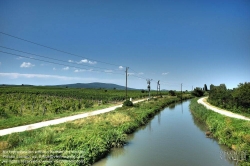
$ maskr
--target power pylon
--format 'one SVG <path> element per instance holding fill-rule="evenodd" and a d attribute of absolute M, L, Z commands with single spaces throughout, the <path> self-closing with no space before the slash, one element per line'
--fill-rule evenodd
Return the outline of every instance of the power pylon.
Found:
<path fill-rule="evenodd" d="M 147 86 L 149 93 L 149 100 L 150 98 L 150 84 L 152 80 L 153 79 L 147 79 L 148 88 Z"/>

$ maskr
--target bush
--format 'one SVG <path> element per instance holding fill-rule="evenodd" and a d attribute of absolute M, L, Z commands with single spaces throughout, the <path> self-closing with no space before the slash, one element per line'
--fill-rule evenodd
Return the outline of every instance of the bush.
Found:
<path fill-rule="evenodd" d="M 169 92 L 170 96 L 175 96 L 176 95 L 175 91 L 171 90 Z"/>
<path fill-rule="evenodd" d="M 123 106 L 133 106 L 133 102 L 129 101 L 131 100 L 126 100 L 123 104 Z"/>
<path fill-rule="evenodd" d="M 202 89 L 197 88 L 196 87 L 192 93 L 193 96 L 200 97 L 204 95 L 204 91 L 200 90 Z"/>

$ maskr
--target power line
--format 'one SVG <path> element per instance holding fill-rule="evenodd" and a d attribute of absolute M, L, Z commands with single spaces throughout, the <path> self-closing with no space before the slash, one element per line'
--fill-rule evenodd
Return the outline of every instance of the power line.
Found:
<path fill-rule="evenodd" d="M 36 45 L 46 48 L 57 51 L 63 53 L 78 57 L 84 58 L 87 59 L 98 62 L 105 64 L 116 66 L 122 66 L 120 65 L 114 64 L 101 61 L 86 57 L 85 57 L 71 53 L 61 50 L 48 46 L 41 44 L 31 41 L 18 37 L 17 37 L 13 35 L 8 34 L 3 32 L 0 32 L 2 34 L 16 39 L 21 40 L 26 42 L 31 43 L 35 45 Z"/>
<path fill-rule="evenodd" d="M 104 68 L 92 66 L 89 65 L 79 64 L 75 62 L 70 62 L 58 59 L 45 56 L 36 54 L 23 51 L 14 49 L 12 48 L 7 47 L 3 46 L 0 45 L 0 47 L 14 51 L 16 51 L 22 53 L 28 54 L 31 55 L 45 58 L 58 61 L 62 62 L 66 63 L 64 62 L 69 63 L 73 63 L 77 65 L 87 66 L 92 68 L 96 68 L 108 70 L 112 70 L 110 69 Z"/>
<path fill-rule="evenodd" d="M 81 69 L 94 71 L 107 73 L 112 74 L 116 74 L 123 75 L 122 73 L 108 72 L 97 70 L 93 70 L 85 68 L 73 66 L 74 65 L 69 65 L 58 63 L 45 60 L 37 59 L 38 58 L 29 57 L 21 55 L 11 53 L 2 51 L 0 49 L 0 52 L 11 55 L 15 56 L 22 57 L 35 60 L 49 63 L 63 66 L 72 67 L 76 69 Z"/>

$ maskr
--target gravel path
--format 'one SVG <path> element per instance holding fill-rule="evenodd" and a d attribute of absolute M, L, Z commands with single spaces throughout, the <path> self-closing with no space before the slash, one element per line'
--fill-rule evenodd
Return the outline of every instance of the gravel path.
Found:
<path fill-rule="evenodd" d="M 0 130 L 0 136 L 8 135 L 9 134 L 18 132 L 22 132 L 27 130 L 31 130 L 40 128 L 52 125 L 55 125 L 71 121 L 84 118 L 91 116 L 92 116 L 96 115 L 101 114 L 115 110 L 117 108 L 122 107 L 122 103 L 121 105 L 119 105 L 103 109 L 90 112 L 85 113 L 72 116 L 70 116 L 53 120 L 46 121 L 32 124 L 21 126 L 5 129 Z M 141 99 L 143 100 L 138 100 L 133 102 L 134 104 L 145 100 L 147 99 Z"/>
<path fill-rule="evenodd" d="M 244 116 L 234 113 L 231 112 L 223 109 L 221 109 L 212 105 L 207 102 L 207 98 L 209 97 L 202 97 L 204 98 L 200 98 L 197 102 L 200 104 L 204 105 L 206 108 L 218 113 L 229 117 L 240 119 L 250 121 L 250 118 L 248 118 Z"/>

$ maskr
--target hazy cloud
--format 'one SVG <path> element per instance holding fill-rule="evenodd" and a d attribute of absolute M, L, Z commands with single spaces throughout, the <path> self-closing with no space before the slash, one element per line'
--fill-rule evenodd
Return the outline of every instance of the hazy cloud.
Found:
<path fill-rule="evenodd" d="M 53 69 L 54 70 L 56 70 L 55 66 Z"/>
<path fill-rule="evenodd" d="M 68 60 L 68 62 L 75 62 L 72 60 Z"/>
<path fill-rule="evenodd" d="M 19 66 L 22 68 L 27 68 L 35 66 L 36 65 L 34 65 L 29 62 L 24 62 Z"/>
<path fill-rule="evenodd" d="M 96 64 L 98 62 L 94 61 L 88 61 L 89 64 Z"/>
<path fill-rule="evenodd" d="M 162 75 L 166 75 L 170 72 L 164 72 L 166 73 L 162 73 Z"/>
<path fill-rule="evenodd" d="M 36 74 L 28 74 L 12 73 L 0 73 L 0 77 L 7 77 L 12 79 L 23 78 L 36 78 L 51 79 L 51 78 L 65 80 L 69 81 L 70 80 L 83 80 L 83 78 L 81 77 L 68 77 L 64 76 L 52 75 Z"/>
<path fill-rule="evenodd" d="M 23 57 L 18 57 L 15 59 L 19 60 L 24 58 Z"/>
<path fill-rule="evenodd" d="M 112 73 L 114 71 L 112 70 L 104 70 L 104 72 L 108 73 Z"/>
<path fill-rule="evenodd" d="M 93 71 L 93 69 L 87 69 L 89 70 L 83 69 L 76 69 L 73 71 L 77 73 L 78 72 L 84 72 L 88 71 L 89 72 Z"/>
<path fill-rule="evenodd" d="M 143 75 L 144 73 L 143 72 L 139 72 L 138 75 Z"/>
<path fill-rule="evenodd" d="M 64 70 L 69 70 L 69 67 L 65 67 L 65 68 L 62 69 Z"/>
<path fill-rule="evenodd" d="M 119 66 L 119 69 L 123 69 L 124 67 L 123 66 Z"/>
<path fill-rule="evenodd" d="M 87 70 L 81 69 L 77 69 L 73 72 L 83 72 Z"/>

